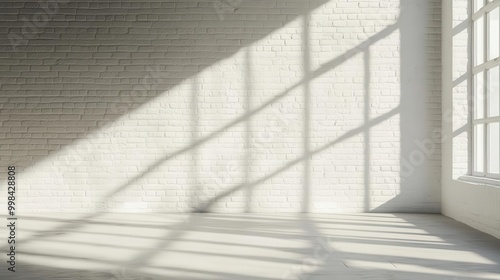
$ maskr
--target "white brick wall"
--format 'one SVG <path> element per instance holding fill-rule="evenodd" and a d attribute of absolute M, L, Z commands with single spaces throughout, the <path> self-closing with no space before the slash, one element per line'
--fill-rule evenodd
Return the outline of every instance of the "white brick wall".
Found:
<path fill-rule="evenodd" d="M 349 0 L 197 1 L 187 0 L 127 1 L 43 1 L 48 7 L 29 1 L 1 1 L 0 6 L 0 168 L 14 164 L 19 171 L 18 196 L 21 211 L 90 211 L 101 210 L 129 212 L 206 210 L 222 212 L 283 212 L 440 211 L 440 146 L 437 142 L 428 153 L 417 144 L 431 139 L 433 130 L 440 128 L 440 0 L 353 1 Z M 4 183 L 6 172 L 2 171 L 1 178 Z"/>
<path fill-rule="evenodd" d="M 468 148 L 469 144 L 468 140 L 471 132 L 469 121 L 471 76 L 470 71 L 470 65 L 471 61 L 469 43 L 471 36 L 471 20 L 469 16 L 470 1 L 464 0 L 455 0 L 446 3 L 443 9 L 443 55 L 443 130 L 445 137 L 443 143 L 443 210 L 444 214 L 475 228 L 500 238 L 500 188 L 493 185 L 470 183 L 463 179 L 468 171 L 468 164 L 470 160 Z"/>

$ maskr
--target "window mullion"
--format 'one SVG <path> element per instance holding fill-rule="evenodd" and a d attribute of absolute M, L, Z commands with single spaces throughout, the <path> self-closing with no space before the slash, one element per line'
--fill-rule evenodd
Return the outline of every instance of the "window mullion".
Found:
<path fill-rule="evenodd" d="M 472 74 L 476 74 L 486 70 L 488 70 L 500 65 L 500 57 L 498 57 L 496 58 L 485 62 L 476 66 L 473 66 L 472 70 Z"/>
<path fill-rule="evenodd" d="M 488 165 L 488 159 L 489 161 L 488 152 L 488 142 L 487 131 L 488 123 L 483 124 L 483 163 L 484 175 L 482 175 L 486 177 L 489 170 Z M 487 31 L 488 26 L 487 21 L 488 23 L 487 13 L 485 12 L 482 17 L 483 19 L 483 35 L 482 39 L 483 55 L 482 59 L 485 64 L 487 63 L 488 39 L 487 40 L 488 34 L 488 29 Z M 484 112 L 483 118 L 488 118 L 487 103 L 487 88 L 488 90 L 487 71 L 486 69 L 482 72 L 483 76 L 483 98 L 482 102 L 483 108 L 483 114 Z M 483 8 L 484 11 L 487 2 L 485 0 L 485 5 Z"/>
<path fill-rule="evenodd" d="M 483 168 L 484 175 L 485 177 L 489 170 L 488 167 L 488 159 L 489 161 L 488 152 L 488 139 L 487 130 L 488 124 L 484 124 L 483 127 Z"/>
<path fill-rule="evenodd" d="M 484 16 L 486 13 L 490 12 L 500 5 L 500 1 L 496 1 L 496 2 L 487 3 L 483 3 L 483 7 L 479 9 L 479 10 L 472 14 L 471 19 L 474 21 Z"/>

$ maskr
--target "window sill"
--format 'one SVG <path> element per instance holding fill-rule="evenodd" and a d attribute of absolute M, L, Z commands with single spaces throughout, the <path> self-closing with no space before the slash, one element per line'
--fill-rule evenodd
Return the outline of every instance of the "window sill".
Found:
<path fill-rule="evenodd" d="M 490 186 L 500 188 L 500 179 L 498 179 L 482 177 L 468 175 L 464 175 L 460 177 L 459 176 L 458 180 L 468 183 L 471 183 L 479 185 Z"/>

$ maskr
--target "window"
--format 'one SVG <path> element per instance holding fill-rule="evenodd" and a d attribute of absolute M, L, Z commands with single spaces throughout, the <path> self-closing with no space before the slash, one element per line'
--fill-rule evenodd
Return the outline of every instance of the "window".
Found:
<path fill-rule="evenodd" d="M 473 29 L 473 88 L 474 105 L 473 114 L 473 135 L 472 139 L 473 147 L 473 165 L 472 175 L 477 176 L 500 179 L 500 94 L 499 90 L 500 80 L 500 0 L 474 0 Z"/>

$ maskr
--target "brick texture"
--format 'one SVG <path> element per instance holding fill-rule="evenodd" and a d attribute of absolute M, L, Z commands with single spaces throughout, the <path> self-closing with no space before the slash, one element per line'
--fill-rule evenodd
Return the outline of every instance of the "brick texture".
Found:
<path fill-rule="evenodd" d="M 80 212 L 103 211 L 128 212 L 168 212 L 193 210 L 223 212 L 358 212 L 371 211 L 440 212 L 440 142 L 432 142 L 432 132 L 440 129 L 441 111 L 440 78 L 441 0 L 353 1 L 349 0 L 165 1 L 7 1 L 0 2 L 0 171 L 13 164 L 18 170 L 18 201 L 23 212 Z M 4 185 L 7 173 L 2 171 L 0 177 Z"/>

